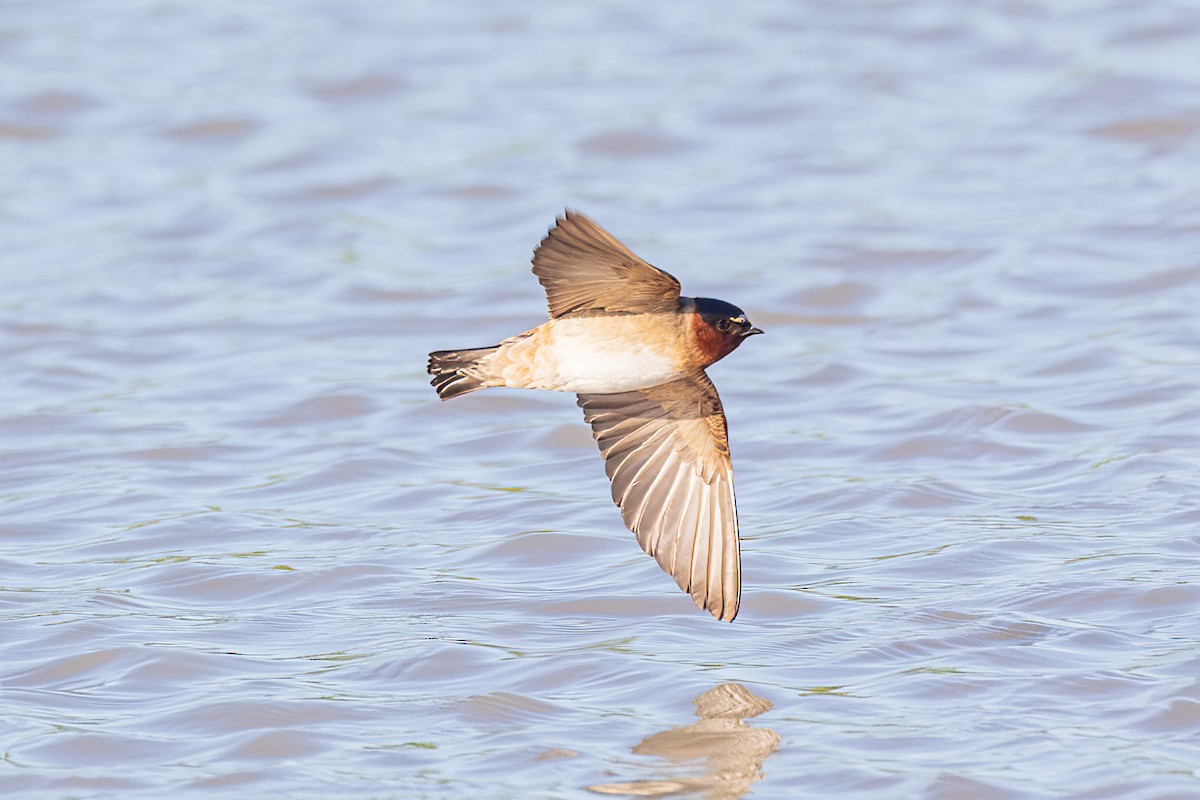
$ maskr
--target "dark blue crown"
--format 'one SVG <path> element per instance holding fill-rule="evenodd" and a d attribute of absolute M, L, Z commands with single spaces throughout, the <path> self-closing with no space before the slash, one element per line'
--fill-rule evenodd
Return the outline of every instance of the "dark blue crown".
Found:
<path fill-rule="evenodd" d="M 694 298 L 697 313 L 707 322 L 714 325 L 717 320 L 739 317 L 745 318 L 745 313 L 737 307 L 727 302 L 710 298 Z"/>

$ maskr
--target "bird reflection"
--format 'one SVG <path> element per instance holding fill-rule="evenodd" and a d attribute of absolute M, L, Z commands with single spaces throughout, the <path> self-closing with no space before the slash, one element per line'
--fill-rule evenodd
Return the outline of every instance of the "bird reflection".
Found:
<path fill-rule="evenodd" d="M 703 774 L 695 776 L 591 785 L 587 790 L 602 794 L 644 797 L 659 797 L 681 793 L 696 793 L 709 800 L 733 800 L 746 795 L 752 783 L 761 779 L 763 761 L 778 748 L 780 737 L 771 729 L 750 727 L 742 720 L 759 715 L 772 707 L 770 702 L 753 694 L 739 684 L 729 683 L 719 685 L 694 699 L 699 722 L 651 735 L 633 748 L 635 754 L 662 757 L 673 763 L 702 762 Z"/>

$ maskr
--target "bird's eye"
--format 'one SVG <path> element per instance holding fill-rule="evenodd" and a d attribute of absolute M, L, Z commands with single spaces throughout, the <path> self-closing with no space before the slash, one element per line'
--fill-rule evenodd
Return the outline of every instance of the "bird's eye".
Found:
<path fill-rule="evenodd" d="M 716 326 L 718 330 L 722 332 L 726 332 L 730 329 L 731 325 L 731 321 L 728 319 L 722 319 L 717 322 Z"/>

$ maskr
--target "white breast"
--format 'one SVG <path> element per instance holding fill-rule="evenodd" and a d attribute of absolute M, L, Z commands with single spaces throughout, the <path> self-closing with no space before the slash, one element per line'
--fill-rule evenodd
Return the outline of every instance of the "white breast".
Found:
<path fill-rule="evenodd" d="M 664 342 L 648 343 L 642 335 L 646 325 L 645 316 L 605 316 L 555 319 L 551 321 L 551 342 L 555 376 L 553 389 L 579 393 L 610 393 L 627 391 L 659 385 L 682 376 Z M 673 333 L 675 329 L 674 322 L 663 319 L 664 329 Z"/>

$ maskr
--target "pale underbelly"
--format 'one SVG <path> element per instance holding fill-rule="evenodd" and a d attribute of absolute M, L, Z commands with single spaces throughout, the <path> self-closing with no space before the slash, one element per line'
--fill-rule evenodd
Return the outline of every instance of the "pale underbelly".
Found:
<path fill-rule="evenodd" d="M 646 319 L 642 317 L 616 315 L 552 320 L 544 332 L 528 340 L 528 372 L 521 370 L 506 375 L 507 385 L 579 393 L 617 393 L 656 386 L 682 377 L 685 373 L 680 367 L 678 358 L 670 351 L 674 343 L 669 337 L 657 336 L 654 342 L 646 341 Z M 672 321 L 664 320 L 664 330 L 672 332 L 676 329 Z"/>

